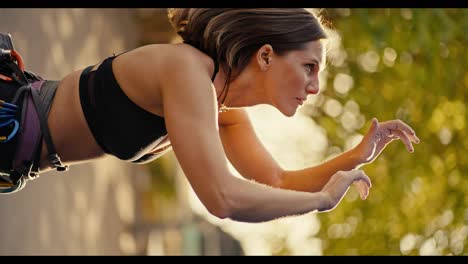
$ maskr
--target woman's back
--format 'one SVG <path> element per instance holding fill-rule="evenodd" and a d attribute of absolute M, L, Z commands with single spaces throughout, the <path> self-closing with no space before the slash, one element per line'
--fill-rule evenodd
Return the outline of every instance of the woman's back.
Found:
<path fill-rule="evenodd" d="M 104 126 L 100 130 L 107 129 L 106 141 L 114 139 L 113 146 L 124 150 L 116 150 L 113 154 L 119 158 L 134 161 L 151 151 L 157 152 L 168 148 L 169 142 L 164 125 L 164 117 L 160 80 L 168 77 L 163 75 L 161 69 L 165 69 L 168 60 L 175 60 L 184 63 L 188 60 L 195 61 L 200 65 L 193 70 L 203 73 L 213 69 L 213 63 L 208 56 L 185 44 L 161 44 L 144 46 L 110 58 L 114 59 L 110 63 L 117 87 L 111 89 L 112 84 L 109 78 L 100 81 L 103 87 L 101 100 L 114 109 L 108 109 L 112 114 L 100 119 L 102 124 L 112 118 L 114 123 L 119 122 L 120 129 L 112 129 L 112 125 Z M 84 70 L 79 70 L 71 73 L 61 80 L 49 116 L 49 124 L 52 136 L 58 152 L 65 163 L 76 163 L 103 156 L 106 148 L 99 140 L 97 133 L 89 124 L 89 117 L 85 114 L 87 107 L 80 98 L 80 79 Z M 133 146 L 132 140 L 140 141 L 140 147 L 134 146 L 138 153 L 131 154 L 124 153 L 126 142 L 129 147 Z M 41 170 L 46 169 L 48 165 L 45 146 L 43 146 L 41 158 Z M 113 93 L 116 88 L 122 94 L 113 106 Z M 88 110 L 89 115 L 98 115 L 102 112 L 101 108 Z M 147 116 L 133 127 L 128 122 L 137 122 L 141 115 Z M 127 111 L 122 100 L 128 100 L 129 107 L 136 108 Z M 94 71 L 105 66 L 100 63 L 89 69 Z M 132 138 L 132 131 L 139 132 L 136 136 Z M 156 158 L 152 156 L 140 161 Z M 146 124 L 145 128 L 141 128 L 142 122 Z M 96 92 L 96 101 L 100 98 Z M 133 117 L 132 111 L 137 111 Z M 125 115 L 131 115 L 126 119 Z M 141 141 L 146 136 L 146 140 Z"/>

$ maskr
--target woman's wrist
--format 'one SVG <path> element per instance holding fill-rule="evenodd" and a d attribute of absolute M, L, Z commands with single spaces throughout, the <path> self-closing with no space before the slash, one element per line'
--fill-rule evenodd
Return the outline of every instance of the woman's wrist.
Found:
<path fill-rule="evenodd" d="M 318 212 L 324 212 L 330 210 L 332 206 L 331 198 L 329 193 L 328 192 L 320 191 L 322 192 L 318 192 L 319 204 L 318 208 L 317 209 Z"/>
<path fill-rule="evenodd" d="M 361 166 L 365 164 L 365 159 L 361 153 L 358 148 L 358 146 L 356 146 L 356 147 L 350 150 L 350 155 L 349 157 L 351 161 L 354 165 L 354 169 L 356 169 Z"/>

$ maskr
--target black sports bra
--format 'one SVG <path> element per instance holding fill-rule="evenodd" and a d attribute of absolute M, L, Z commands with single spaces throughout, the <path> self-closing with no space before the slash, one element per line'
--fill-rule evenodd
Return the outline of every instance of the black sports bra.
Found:
<path fill-rule="evenodd" d="M 112 62 L 116 55 L 106 58 L 95 71 L 91 71 L 93 66 L 88 67 L 81 73 L 79 86 L 80 94 L 80 100 L 85 117 L 94 137 L 99 145 L 105 152 L 114 156 L 120 159 L 136 163 L 148 162 L 157 158 L 167 151 L 164 151 L 153 154 L 146 154 L 153 150 L 166 138 L 167 132 L 164 118 L 149 112 L 140 107 L 128 98 L 119 85 L 116 80 L 112 70 Z M 215 62 L 215 70 L 212 76 L 213 82 L 219 68 L 218 64 Z"/>

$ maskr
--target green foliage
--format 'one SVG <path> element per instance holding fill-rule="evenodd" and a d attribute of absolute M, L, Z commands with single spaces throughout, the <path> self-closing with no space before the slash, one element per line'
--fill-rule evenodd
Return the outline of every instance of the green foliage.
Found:
<path fill-rule="evenodd" d="M 400 119 L 409 124 L 416 132 L 421 141 L 412 154 L 408 153 L 402 143 L 398 141 L 389 145 L 375 162 L 362 168 L 372 178 L 373 184 L 367 201 L 360 201 L 355 189 L 351 188 L 339 206 L 329 213 L 318 214 L 321 224 L 320 231 L 316 236 L 322 240 L 323 255 L 400 255 L 441 254 L 466 255 L 468 251 L 466 244 L 468 232 L 468 135 L 467 130 L 468 74 L 466 70 L 468 59 L 468 9 L 328 9 L 322 12 L 342 39 L 341 48 L 331 52 L 324 75 L 324 86 L 315 104 L 302 108 L 319 124 L 328 131 L 329 153 L 333 153 L 332 148 L 348 149 L 352 138 L 366 133 L 372 117 L 377 117 L 380 121 Z M 167 42 L 174 38 L 174 34 L 167 22 L 166 11 L 161 9 L 140 10 L 140 26 L 142 30 L 142 44 Z M 175 200 L 175 185 L 172 165 L 174 161 L 163 158 L 149 164 L 152 176 L 152 187 L 155 197 Z M 271 242 L 276 245 L 275 255 L 286 255 L 290 253 L 284 238 Z"/>
<path fill-rule="evenodd" d="M 366 133 L 371 118 L 376 117 L 381 121 L 399 118 L 413 127 L 421 141 L 413 154 L 408 153 L 401 142 L 392 142 L 374 163 L 363 167 L 374 183 L 367 201 L 361 201 L 352 193 L 356 191 L 352 187 L 344 200 L 333 212 L 319 215 L 322 225 L 319 236 L 323 241 L 323 254 L 328 255 L 390 255 L 449 254 L 460 255 L 468 253 L 466 245 L 468 230 L 468 152 L 467 114 L 468 86 L 468 74 L 466 68 L 468 61 L 468 9 L 329 9 L 323 13 L 340 35 L 342 40 L 341 54 L 346 54 L 341 60 L 330 58 L 327 65 L 326 89 L 322 94 L 324 103 L 332 98 L 338 100 L 343 106 L 351 100 L 359 104 L 359 113 L 353 116 L 364 115 L 365 123 L 346 130 L 348 120 L 341 117 L 346 111 L 336 117 L 328 115 L 324 104 L 318 104 L 310 116 L 329 131 L 330 147 L 335 146 L 345 149 L 345 142 L 353 135 Z M 346 74 L 353 79 L 352 89 L 344 93 L 334 83 L 338 73 Z"/>
<path fill-rule="evenodd" d="M 173 153 L 168 153 L 157 159 L 147 164 L 151 178 L 151 189 L 155 197 L 164 198 L 170 200 L 175 200 L 176 198 L 175 173 L 174 160 Z"/>

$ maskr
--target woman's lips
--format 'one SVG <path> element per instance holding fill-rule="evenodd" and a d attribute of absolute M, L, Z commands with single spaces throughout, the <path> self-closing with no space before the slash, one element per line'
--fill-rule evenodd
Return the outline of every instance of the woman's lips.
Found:
<path fill-rule="evenodd" d="M 303 102 L 304 104 L 305 99 L 297 98 L 295 98 L 297 102 L 299 105 L 303 105 Z"/>

